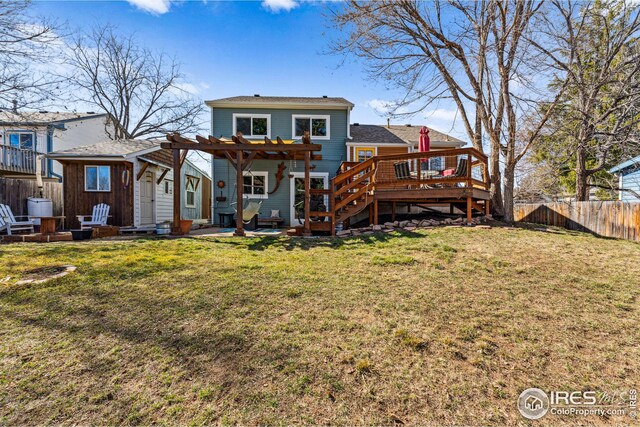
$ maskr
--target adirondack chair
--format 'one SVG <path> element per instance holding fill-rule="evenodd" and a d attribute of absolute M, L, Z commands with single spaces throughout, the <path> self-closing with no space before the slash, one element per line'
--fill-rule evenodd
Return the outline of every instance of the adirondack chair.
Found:
<path fill-rule="evenodd" d="M 93 211 L 92 215 L 77 215 L 77 218 L 80 223 L 80 229 L 90 229 L 94 227 L 107 225 L 107 221 L 109 214 L 110 206 L 106 204 L 102 203 L 93 207 Z"/>
<path fill-rule="evenodd" d="M 11 210 L 11 209 L 8 205 L 0 204 L 0 230 L 6 229 L 7 235 L 12 235 L 12 232 L 15 231 L 30 230 L 33 234 L 34 230 L 34 220 L 21 221 L 17 221 Z M 18 216 L 18 218 L 26 217 L 28 216 Z"/>

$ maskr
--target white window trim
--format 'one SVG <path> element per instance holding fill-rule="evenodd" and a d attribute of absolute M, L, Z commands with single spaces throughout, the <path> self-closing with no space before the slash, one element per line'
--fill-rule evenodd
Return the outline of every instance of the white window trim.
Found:
<path fill-rule="evenodd" d="M 197 197 L 197 184 L 192 191 L 187 189 L 188 181 L 189 183 L 189 178 L 193 178 L 198 180 L 197 182 L 199 183 L 199 178 L 193 176 L 185 175 L 185 207 L 190 208 L 194 208 L 196 207 Z M 194 199 L 193 197 L 194 203 L 190 204 L 186 201 L 188 200 L 187 193 L 188 193 L 193 191 L 194 195 Z"/>
<path fill-rule="evenodd" d="M 94 192 L 107 193 L 111 192 L 111 165 L 85 165 L 84 168 L 84 188 L 85 192 Z M 97 189 L 93 190 L 87 188 L 87 168 L 99 168 L 101 167 L 105 167 L 109 168 L 109 186 L 108 190 L 103 190 Z M 96 183 L 100 182 L 99 181 L 98 176 L 97 174 L 97 179 Z M 98 174 L 98 171 L 95 172 Z"/>
<path fill-rule="evenodd" d="M 32 137 L 32 146 L 31 151 L 37 151 L 37 135 L 35 131 L 25 130 L 9 130 L 5 132 L 4 131 L 5 145 L 10 146 L 10 135 L 14 134 L 19 135 L 26 134 L 30 134 Z M 24 151 L 24 148 L 18 147 L 19 149 L 23 149 Z"/>
<path fill-rule="evenodd" d="M 305 221 L 295 219 L 295 213 L 293 207 L 295 200 L 295 178 L 304 178 L 305 174 L 304 172 L 292 172 L 289 174 L 290 180 L 290 222 L 291 226 L 302 225 Z M 323 178 L 324 184 L 324 188 L 327 189 L 329 184 L 329 172 L 310 172 L 310 178 Z M 324 204 L 329 208 L 329 200 L 328 195 L 324 195 Z M 325 221 L 329 220 L 325 217 Z"/>
<path fill-rule="evenodd" d="M 302 138 L 304 135 L 295 135 L 295 123 L 296 119 L 310 119 L 308 120 L 317 119 L 325 119 L 327 128 L 327 136 L 316 136 L 310 135 L 312 140 L 327 140 L 331 139 L 330 134 L 331 127 L 330 122 L 330 115 L 312 115 L 300 114 L 292 115 L 292 122 L 291 120 L 292 128 L 292 138 L 295 139 Z"/>
<path fill-rule="evenodd" d="M 271 138 L 271 114 L 264 114 L 242 113 L 233 113 L 233 136 L 237 135 L 237 129 L 236 118 L 267 118 L 267 137 Z M 255 135 L 244 135 L 242 136 L 248 139 L 255 139 L 257 138 L 262 139 L 266 135 Z"/>
<path fill-rule="evenodd" d="M 265 194 L 261 195 L 247 194 L 243 192 L 243 198 L 248 199 L 268 199 L 268 193 L 269 189 L 268 180 L 268 172 L 264 171 L 243 171 L 243 177 L 248 176 L 260 176 L 264 178 L 265 188 Z M 240 184 L 244 186 L 244 182 Z M 253 187 L 252 190 L 253 192 Z"/>

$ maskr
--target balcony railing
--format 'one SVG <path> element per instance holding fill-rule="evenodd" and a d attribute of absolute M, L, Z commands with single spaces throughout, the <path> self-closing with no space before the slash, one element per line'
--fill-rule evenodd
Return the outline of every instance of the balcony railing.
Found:
<path fill-rule="evenodd" d="M 38 160 L 39 153 L 29 149 L 23 149 L 5 145 L 0 145 L 0 171 L 11 172 L 22 174 L 36 174 L 36 163 Z M 41 162 L 41 174 L 46 175 L 46 160 L 43 156 L 39 161 Z"/>

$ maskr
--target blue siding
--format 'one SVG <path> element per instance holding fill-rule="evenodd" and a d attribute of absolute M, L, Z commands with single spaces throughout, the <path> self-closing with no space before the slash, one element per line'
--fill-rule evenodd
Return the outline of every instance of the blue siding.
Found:
<path fill-rule="evenodd" d="M 348 123 L 346 110 L 324 110 L 320 109 L 308 110 L 280 109 L 248 109 L 212 108 L 212 136 L 229 138 L 233 131 L 233 113 L 271 114 L 271 136 L 273 140 L 278 136 L 284 139 L 292 139 L 292 115 L 330 115 L 330 140 L 314 140 L 313 142 L 322 145 L 322 161 L 311 161 L 315 168 L 312 172 L 327 172 L 331 180 L 342 161 L 346 160 L 346 143 Z M 304 172 L 304 161 L 285 160 L 286 169 L 278 191 L 263 200 L 260 217 L 268 217 L 272 209 L 280 209 L 280 215 L 289 225 L 290 211 L 290 185 L 289 172 Z M 215 159 L 213 163 L 213 186 L 221 179 L 227 184 L 222 191 L 228 201 L 220 203 L 214 200 L 214 222 L 218 222 L 217 211 L 232 211 L 235 206 L 236 198 L 236 171 L 227 160 Z M 250 170 L 255 172 L 262 171 L 268 172 L 268 191 L 272 191 L 276 183 L 275 176 L 280 160 L 257 160 L 251 165 Z M 216 186 L 215 197 L 220 196 L 220 191 Z"/>
<path fill-rule="evenodd" d="M 622 176 L 622 188 L 627 189 L 633 190 L 638 194 L 640 194 L 640 169 L 627 173 Z M 634 194 L 624 190 L 621 194 L 621 201 L 640 201 L 640 198 L 636 197 Z"/>

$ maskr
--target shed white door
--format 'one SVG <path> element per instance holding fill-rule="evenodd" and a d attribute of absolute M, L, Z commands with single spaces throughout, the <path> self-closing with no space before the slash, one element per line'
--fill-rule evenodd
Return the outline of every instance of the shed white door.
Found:
<path fill-rule="evenodd" d="M 154 174 L 151 172 L 145 172 L 140 182 L 140 225 L 149 225 L 154 223 L 154 203 L 155 195 Z"/>

